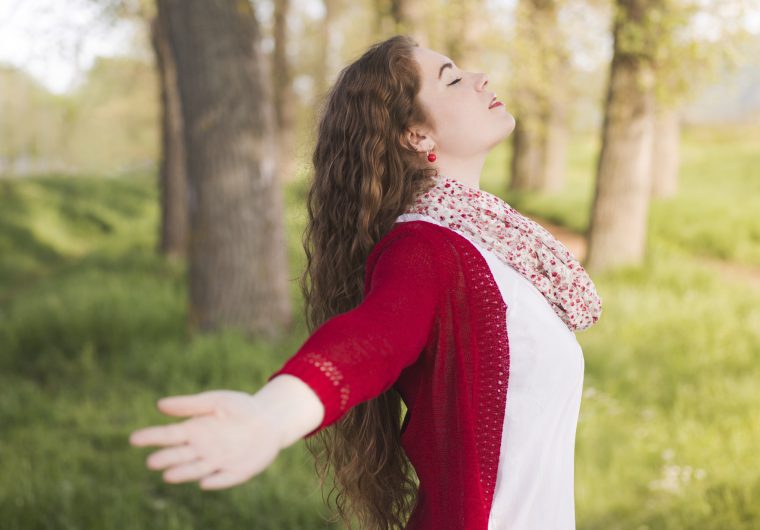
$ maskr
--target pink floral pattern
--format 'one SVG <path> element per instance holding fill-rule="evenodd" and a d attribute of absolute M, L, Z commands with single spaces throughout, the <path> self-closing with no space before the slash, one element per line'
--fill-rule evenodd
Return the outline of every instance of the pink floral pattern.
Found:
<path fill-rule="evenodd" d="M 570 251 L 550 233 L 536 222 L 524 216 L 500 198 L 485 191 L 468 186 L 455 179 L 436 174 L 434 187 L 416 198 L 415 203 L 404 213 L 416 213 L 430 216 L 452 229 L 467 235 L 494 253 L 506 264 L 512 267 L 536 286 L 571 331 L 587 329 L 597 322 L 601 314 L 602 302 L 590 277 Z"/>

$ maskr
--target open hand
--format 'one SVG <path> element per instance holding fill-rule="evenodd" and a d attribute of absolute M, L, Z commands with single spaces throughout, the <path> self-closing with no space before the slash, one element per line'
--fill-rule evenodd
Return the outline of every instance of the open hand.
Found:
<path fill-rule="evenodd" d="M 130 443 L 135 446 L 163 446 L 164 448 L 151 454 L 146 461 L 150 469 L 159 470 L 164 469 L 163 477 L 166 482 L 174 483 L 198 480 L 201 489 L 221 489 L 242 483 L 262 471 L 272 463 L 282 447 L 281 435 L 276 429 L 276 425 L 264 408 L 253 395 L 242 392 L 226 390 L 215 390 L 192 395 L 167 397 L 159 400 L 158 407 L 161 412 L 173 416 L 194 416 L 182 422 L 163 426 L 154 426 L 134 431 L 130 437 Z"/>

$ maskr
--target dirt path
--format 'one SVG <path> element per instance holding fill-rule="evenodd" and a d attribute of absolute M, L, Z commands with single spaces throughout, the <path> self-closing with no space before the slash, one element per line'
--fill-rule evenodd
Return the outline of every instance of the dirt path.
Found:
<path fill-rule="evenodd" d="M 693 259 L 712 269 L 728 282 L 733 281 L 760 290 L 760 267 L 750 266 L 716 258 L 700 256 Z M 545 219 L 531 215 L 530 218 L 546 229 L 566 246 L 581 263 L 585 258 L 587 249 L 585 238 L 580 234 L 560 225 L 555 224 Z"/>
<path fill-rule="evenodd" d="M 547 230 L 563 244 L 567 247 L 574 256 L 581 262 L 585 259 L 586 253 L 586 240 L 582 235 L 563 226 L 555 224 L 545 219 L 530 214 L 529 218 L 538 223 Z"/>
<path fill-rule="evenodd" d="M 717 258 L 700 256 L 696 259 L 702 263 L 716 270 L 725 280 L 738 282 L 756 289 L 760 290 L 760 267 L 756 267 L 740 264 L 727 260 L 722 260 Z"/>

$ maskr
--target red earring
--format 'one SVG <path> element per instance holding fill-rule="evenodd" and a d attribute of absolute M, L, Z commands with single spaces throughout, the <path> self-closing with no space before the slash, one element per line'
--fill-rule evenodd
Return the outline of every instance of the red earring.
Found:
<path fill-rule="evenodd" d="M 435 153 L 428 152 L 427 157 L 428 161 L 433 162 L 437 159 L 435 158 L 437 158 Z"/>

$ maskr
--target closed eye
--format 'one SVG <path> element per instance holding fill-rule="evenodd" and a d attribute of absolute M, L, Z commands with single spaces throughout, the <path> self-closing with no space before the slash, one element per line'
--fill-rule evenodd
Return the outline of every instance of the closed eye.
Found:
<path fill-rule="evenodd" d="M 461 81 L 462 78 L 459 78 L 455 80 L 448 84 L 448 86 L 454 85 L 455 84 L 460 81 Z"/>

